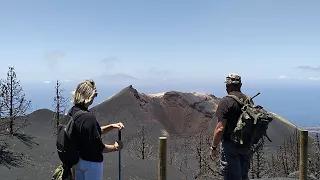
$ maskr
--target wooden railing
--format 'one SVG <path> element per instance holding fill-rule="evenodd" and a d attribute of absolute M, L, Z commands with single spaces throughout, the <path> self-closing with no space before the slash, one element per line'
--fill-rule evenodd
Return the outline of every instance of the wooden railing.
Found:
<path fill-rule="evenodd" d="M 166 180 L 166 174 L 167 176 L 166 169 L 166 165 L 167 161 L 166 160 L 167 142 L 167 138 L 165 137 L 159 137 L 158 150 L 158 180 Z"/>
<path fill-rule="evenodd" d="M 307 180 L 308 170 L 308 132 L 307 130 L 299 129 L 300 135 L 300 154 L 299 173 L 299 180 Z M 158 180 L 166 180 L 167 173 L 166 170 L 167 156 L 167 138 L 165 137 L 159 137 L 158 146 Z"/>
<path fill-rule="evenodd" d="M 299 178 L 301 180 L 307 180 L 308 170 L 308 132 L 307 130 L 299 129 L 300 133 L 300 155 L 299 172 L 300 173 Z"/>

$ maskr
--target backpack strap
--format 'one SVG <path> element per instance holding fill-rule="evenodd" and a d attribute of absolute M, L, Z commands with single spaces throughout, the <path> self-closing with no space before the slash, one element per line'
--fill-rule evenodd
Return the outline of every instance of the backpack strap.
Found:
<path fill-rule="evenodd" d="M 240 100 L 237 96 L 233 95 L 227 95 L 227 96 L 232 98 L 237 101 L 240 105 L 244 106 L 245 104 L 249 104 L 253 103 L 251 102 L 251 98 L 249 96 L 245 95 L 247 99 L 246 99 L 243 101 Z"/>
<path fill-rule="evenodd" d="M 239 104 L 243 106 L 244 104 L 244 102 L 240 100 L 237 96 L 233 95 L 227 95 L 227 96 L 232 98 L 238 102 Z"/>
<path fill-rule="evenodd" d="M 246 95 L 247 99 L 246 98 L 247 102 L 247 103 L 251 104 L 255 104 L 254 103 L 252 99 L 254 98 L 249 97 L 251 96 Z"/>
<path fill-rule="evenodd" d="M 70 139 L 71 138 L 71 134 L 73 134 L 74 128 L 75 120 L 81 116 L 82 115 L 88 112 L 82 110 L 78 110 L 77 112 L 73 114 L 74 115 L 69 114 L 69 117 L 70 115 L 73 121 L 69 120 L 69 121 L 65 127 L 64 130 L 68 135 Z"/>
<path fill-rule="evenodd" d="M 75 120 L 84 114 L 88 113 L 89 112 L 79 109 L 81 110 L 79 110 L 72 116 L 73 118 L 74 123 L 75 121 Z M 79 128 L 78 131 L 81 132 L 81 128 L 83 126 L 84 122 L 85 121 L 82 121 L 80 126 L 80 130 Z"/>
<path fill-rule="evenodd" d="M 80 110 L 78 111 L 74 114 L 72 115 L 73 119 L 74 120 L 75 120 L 81 116 L 82 115 L 88 113 L 86 111 Z"/>
<path fill-rule="evenodd" d="M 238 102 L 241 106 L 244 106 L 244 102 L 241 101 L 237 96 L 233 95 L 229 95 L 231 94 L 227 95 L 229 97 L 233 99 Z M 228 133 L 232 133 L 233 131 L 233 129 L 228 129 Z M 239 120 L 239 118 L 237 121 L 238 124 Z"/>

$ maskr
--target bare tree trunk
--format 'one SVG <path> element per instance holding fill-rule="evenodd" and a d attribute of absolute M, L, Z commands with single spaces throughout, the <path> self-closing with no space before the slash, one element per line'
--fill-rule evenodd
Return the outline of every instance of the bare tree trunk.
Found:
<path fill-rule="evenodd" d="M 137 133 L 133 138 L 129 146 L 132 147 L 128 149 L 128 152 L 133 154 L 131 155 L 138 157 L 138 158 L 143 160 L 152 158 L 153 149 L 153 145 L 151 145 L 150 140 L 150 131 L 149 133 L 146 127 L 145 122 L 142 121 L 141 124 L 140 128 Z"/>
<path fill-rule="evenodd" d="M 59 89 L 60 85 L 58 80 L 56 86 L 56 96 L 58 104 L 57 102 L 56 106 L 57 104 L 56 113 L 56 117 L 57 115 L 56 121 L 56 125 L 57 129 L 58 127 L 60 123 L 59 124 L 60 118 L 60 96 Z"/>
<path fill-rule="evenodd" d="M 251 161 L 251 178 L 254 179 L 255 178 L 255 174 L 254 161 L 254 156 L 252 156 Z"/>
<path fill-rule="evenodd" d="M 299 134 L 298 129 L 295 130 L 296 136 L 295 134 L 296 148 L 296 172 L 299 168 L 300 158 L 300 149 L 299 151 L 300 147 L 299 142 L 300 142 L 299 138 Z"/>
<path fill-rule="evenodd" d="M 188 157 L 189 151 L 187 150 L 189 150 L 187 142 L 188 142 L 187 137 L 183 137 L 183 143 L 182 148 L 183 148 L 182 150 L 183 154 L 183 158 L 181 162 L 181 166 L 183 166 L 183 168 L 181 168 L 182 172 L 185 174 L 185 179 L 187 180 L 188 178 L 188 169 L 189 171 L 188 162 Z"/>
<path fill-rule="evenodd" d="M 141 141 L 142 145 L 141 153 L 142 159 L 145 159 L 145 142 L 146 144 L 145 140 L 146 142 L 145 133 L 145 127 L 143 123 L 142 128 L 142 143 Z"/>
<path fill-rule="evenodd" d="M 13 75 L 11 70 L 10 73 L 10 113 L 9 111 L 10 119 L 10 133 L 12 136 L 13 132 Z"/>
<path fill-rule="evenodd" d="M 316 155 L 316 169 L 319 174 L 320 172 L 320 146 L 319 133 L 316 133 L 316 139 L 317 145 L 316 152 L 317 150 Z"/>
<path fill-rule="evenodd" d="M 259 150 L 256 154 L 256 162 L 257 160 L 256 167 L 256 177 L 259 178 L 260 178 L 260 170 L 261 166 L 260 168 L 261 164 L 260 160 L 261 162 L 260 157 L 260 153 Z"/>
<path fill-rule="evenodd" d="M 289 175 L 288 164 L 288 159 L 287 152 L 288 148 L 286 139 L 285 138 L 284 147 L 284 153 L 285 167 L 286 169 L 285 170 L 286 176 Z"/>
<path fill-rule="evenodd" d="M 67 102 L 71 100 L 69 98 L 64 98 L 63 92 L 65 91 L 62 87 L 61 89 L 61 84 L 57 79 L 55 89 L 55 97 L 52 99 L 54 100 L 53 105 L 54 111 L 55 111 L 53 119 L 55 122 L 54 124 L 53 122 L 54 129 L 57 131 L 57 129 L 60 124 L 61 118 L 61 114 L 65 112 L 67 107 Z M 56 133 L 56 132 L 54 132 L 54 136 Z"/>
<path fill-rule="evenodd" d="M 171 142 L 169 144 L 169 150 L 168 148 L 169 154 L 169 165 L 173 165 L 174 151 L 172 143 L 173 145 L 172 140 L 171 138 Z"/>

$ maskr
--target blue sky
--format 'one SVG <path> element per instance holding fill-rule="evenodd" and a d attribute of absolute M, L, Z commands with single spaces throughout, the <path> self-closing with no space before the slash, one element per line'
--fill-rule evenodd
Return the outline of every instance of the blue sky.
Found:
<path fill-rule="evenodd" d="M 282 0 L 254 1 L 170 0 L 157 1 L 143 0 L 110 1 L 104 0 L 89 1 L 71 0 L 57 0 L 53 1 L 37 0 L 0 0 L 0 72 L 4 77 L 9 65 L 14 65 L 18 74 L 19 79 L 26 82 L 39 82 L 59 80 L 76 80 L 89 77 L 120 81 L 134 79 L 144 80 L 148 79 L 167 80 L 174 79 L 178 80 L 223 79 L 229 72 L 237 72 L 247 79 L 264 79 L 292 78 L 315 79 L 320 77 L 320 11 L 320 1 L 316 0 L 302 1 Z"/>

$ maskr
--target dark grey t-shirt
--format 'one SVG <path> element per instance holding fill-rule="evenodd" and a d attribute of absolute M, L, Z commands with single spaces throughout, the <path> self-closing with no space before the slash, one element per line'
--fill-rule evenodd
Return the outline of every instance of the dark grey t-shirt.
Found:
<path fill-rule="evenodd" d="M 242 113 L 241 108 L 242 107 L 237 101 L 230 97 L 226 96 L 222 98 L 219 103 L 215 115 L 218 119 L 218 121 L 220 121 L 224 119 L 228 121 L 227 122 L 226 128 L 222 137 L 224 141 L 230 141 L 230 136 L 231 132 L 236 126 L 238 119 Z M 234 95 L 240 98 L 246 99 L 247 98 L 246 95 L 241 92 L 231 92 L 230 95 Z"/>

